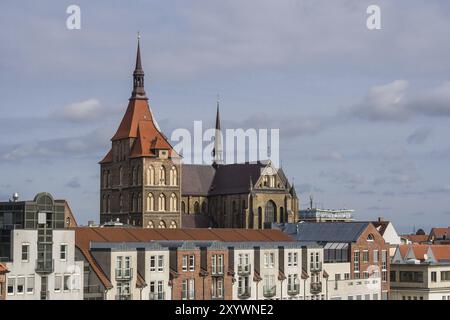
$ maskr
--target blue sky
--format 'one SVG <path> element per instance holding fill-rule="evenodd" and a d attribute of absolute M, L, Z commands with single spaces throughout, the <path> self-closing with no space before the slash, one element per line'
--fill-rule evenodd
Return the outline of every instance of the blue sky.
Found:
<path fill-rule="evenodd" d="M 7 200 L 13 192 L 19 192 L 22 198 L 31 199 L 37 192 L 46 191 L 68 200 L 81 223 L 99 217 L 99 161 L 108 149 L 109 140 L 119 123 L 131 92 L 131 75 L 135 58 L 136 32 L 140 29 L 143 65 L 146 73 L 146 89 L 152 109 L 167 136 L 176 128 L 193 129 L 193 120 L 203 120 L 205 125 L 214 123 L 216 94 L 220 93 L 223 128 L 280 128 L 282 167 L 294 182 L 304 207 L 311 192 L 318 205 L 327 208 L 354 208 L 357 219 L 373 219 L 382 216 L 393 221 L 400 232 L 409 232 L 414 227 L 448 226 L 450 219 L 450 66 L 450 4 L 445 1 L 423 1 L 409 0 L 387 1 L 314 0 L 173 1 L 43 1 L 1 1 L 0 10 L 0 199 Z M 382 30 L 370 31 L 366 28 L 366 7 L 374 3 L 381 7 Z M 67 6 L 77 4 L 81 9 L 81 30 L 69 30 L 65 27 Z"/>

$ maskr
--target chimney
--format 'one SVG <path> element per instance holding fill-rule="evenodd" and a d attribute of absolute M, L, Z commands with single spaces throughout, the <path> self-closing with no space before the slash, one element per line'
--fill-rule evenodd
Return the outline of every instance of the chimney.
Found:
<path fill-rule="evenodd" d="M 93 227 L 95 225 L 95 221 L 91 220 L 89 222 L 88 220 L 88 225 L 89 227 Z"/>
<path fill-rule="evenodd" d="M 384 220 L 384 218 L 382 217 L 378 217 L 378 222 L 383 222 Z"/>

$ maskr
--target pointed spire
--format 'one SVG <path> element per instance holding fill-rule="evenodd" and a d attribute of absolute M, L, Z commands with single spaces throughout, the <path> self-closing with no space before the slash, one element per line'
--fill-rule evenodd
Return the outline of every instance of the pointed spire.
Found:
<path fill-rule="evenodd" d="M 219 100 L 219 94 L 217 97 L 217 110 L 216 117 L 215 136 L 213 154 L 213 166 L 217 166 L 221 164 L 223 164 L 223 159 L 222 140 L 222 136 L 220 123 Z"/>
<path fill-rule="evenodd" d="M 138 31 L 137 41 L 137 45 L 136 64 L 135 69 L 133 73 L 133 88 L 132 95 L 130 99 L 142 99 L 147 100 L 147 99 L 144 87 L 144 72 L 142 66 L 140 50 L 140 34 Z"/>

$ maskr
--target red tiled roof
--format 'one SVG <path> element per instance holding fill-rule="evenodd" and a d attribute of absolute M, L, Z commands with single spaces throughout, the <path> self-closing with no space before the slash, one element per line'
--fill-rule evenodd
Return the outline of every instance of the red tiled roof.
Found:
<path fill-rule="evenodd" d="M 133 137 L 136 138 L 138 137 L 138 127 L 139 121 L 146 120 L 153 120 L 149 107 L 147 100 L 131 99 L 129 102 L 127 109 L 118 129 L 114 135 L 111 140 L 116 140 Z"/>
<path fill-rule="evenodd" d="M 108 153 L 106 155 L 99 163 L 101 164 L 105 163 L 109 163 L 112 162 L 113 158 L 112 157 L 112 149 L 110 149 Z"/>
<path fill-rule="evenodd" d="M 450 227 L 445 227 L 441 228 L 432 228 L 431 233 L 430 231 L 430 236 L 434 236 L 436 238 L 442 238 L 445 234 L 449 239 L 450 237 Z"/>
<path fill-rule="evenodd" d="M 424 243 L 428 241 L 428 235 L 419 235 L 414 234 L 410 235 L 403 235 L 402 237 L 406 238 L 412 242 L 413 243 L 418 243 L 416 244 Z"/>
<path fill-rule="evenodd" d="M 113 227 L 109 228 L 101 227 L 78 227 L 73 229 L 75 232 L 75 242 L 77 247 L 82 253 L 106 288 L 112 288 L 111 283 L 104 272 L 90 253 L 90 242 L 145 242 L 166 240 L 179 241 L 216 241 L 233 242 L 248 241 L 267 242 L 286 241 L 293 242 L 294 240 L 280 230 L 258 230 L 236 229 L 157 229 L 125 228 Z M 139 285 L 143 285 L 142 280 Z"/>
<path fill-rule="evenodd" d="M 402 245 L 399 247 L 401 255 L 404 258 L 411 247 L 412 249 L 416 260 L 422 260 L 420 261 L 426 260 L 424 256 L 426 255 L 430 247 L 434 256 L 437 261 L 446 260 L 450 260 L 450 245 L 439 245 L 417 244 L 412 245 Z"/>

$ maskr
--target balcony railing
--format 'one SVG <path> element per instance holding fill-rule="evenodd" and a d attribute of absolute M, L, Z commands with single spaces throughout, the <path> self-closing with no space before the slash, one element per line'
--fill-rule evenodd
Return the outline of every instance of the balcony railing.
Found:
<path fill-rule="evenodd" d="M 322 262 L 311 262 L 310 265 L 310 270 L 313 271 L 321 271 L 322 269 Z"/>
<path fill-rule="evenodd" d="M 238 271 L 237 269 L 238 275 L 242 276 L 249 275 L 251 272 L 251 264 L 244 264 L 242 265 L 238 265 Z"/>
<path fill-rule="evenodd" d="M 241 287 L 243 288 L 238 288 L 238 298 L 242 299 L 246 299 L 250 298 L 251 294 L 251 288 L 249 287 Z"/>
<path fill-rule="evenodd" d="M 132 294 L 128 294 L 122 293 L 123 294 L 118 294 L 115 296 L 115 300 L 132 300 Z"/>
<path fill-rule="evenodd" d="M 36 260 L 36 264 L 35 271 L 38 273 L 52 273 L 54 270 L 54 260 L 52 259 L 38 259 Z"/>
<path fill-rule="evenodd" d="M 287 290 L 289 295 L 298 295 L 300 292 L 300 288 L 299 284 L 288 284 Z"/>
<path fill-rule="evenodd" d="M 264 285 L 263 288 L 263 293 L 264 297 L 269 298 L 275 296 L 276 292 L 276 286 L 268 286 Z"/>
<path fill-rule="evenodd" d="M 149 300 L 165 300 L 165 292 L 150 292 L 149 296 Z"/>
<path fill-rule="evenodd" d="M 126 280 L 130 279 L 132 277 L 133 271 L 132 273 L 133 269 L 131 268 L 116 268 L 115 272 L 116 278 L 116 279 L 121 280 L 123 279 Z"/>
<path fill-rule="evenodd" d="M 316 294 L 322 292 L 322 283 L 318 282 L 313 282 L 310 287 L 310 291 L 312 294 Z"/>

